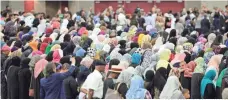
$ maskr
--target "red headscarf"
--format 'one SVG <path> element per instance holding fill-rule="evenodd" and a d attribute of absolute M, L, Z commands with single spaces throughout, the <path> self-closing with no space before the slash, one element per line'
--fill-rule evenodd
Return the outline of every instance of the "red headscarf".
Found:
<path fill-rule="evenodd" d="M 49 44 L 44 42 L 42 43 L 41 43 L 40 47 L 40 51 L 43 53 L 45 53 L 46 48 L 48 45 Z"/>

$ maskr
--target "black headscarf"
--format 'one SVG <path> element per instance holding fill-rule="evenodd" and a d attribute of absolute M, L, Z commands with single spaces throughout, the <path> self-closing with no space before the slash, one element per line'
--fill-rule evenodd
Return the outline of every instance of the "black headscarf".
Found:
<path fill-rule="evenodd" d="M 152 70 L 148 70 L 146 73 L 145 77 L 145 81 L 148 82 L 154 81 L 153 80 L 154 76 L 154 72 Z"/>
<path fill-rule="evenodd" d="M 29 63 L 31 59 L 30 58 L 26 58 L 22 60 L 20 65 L 22 66 L 19 66 L 23 69 L 24 68 L 29 68 Z"/>
<path fill-rule="evenodd" d="M 162 67 L 160 68 L 156 71 L 156 73 L 154 77 L 154 86 L 159 89 L 160 93 L 162 91 L 165 84 L 166 84 L 167 78 L 167 69 L 166 69 Z"/>
<path fill-rule="evenodd" d="M 139 47 L 138 43 L 134 42 L 133 41 L 130 45 L 131 50 L 132 49 L 135 48 L 139 48 Z"/>
<path fill-rule="evenodd" d="M 18 66 L 19 68 L 21 60 L 20 57 L 16 56 L 12 58 L 12 65 L 14 66 Z"/>
<path fill-rule="evenodd" d="M 121 40 L 119 41 L 120 47 L 120 49 L 125 49 L 126 47 L 126 41 L 125 40 Z"/>

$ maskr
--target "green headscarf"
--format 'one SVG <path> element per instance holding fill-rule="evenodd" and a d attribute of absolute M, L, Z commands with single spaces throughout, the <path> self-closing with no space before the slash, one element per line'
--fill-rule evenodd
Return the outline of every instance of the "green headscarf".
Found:
<path fill-rule="evenodd" d="M 226 67 L 225 69 L 223 69 L 218 78 L 216 84 L 216 86 L 221 87 L 222 83 L 222 80 L 224 76 L 227 69 Z"/>
<path fill-rule="evenodd" d="M 200 73 L 204 74 L 205 70 L 204 71 L 205 62 L 203 58 L 201 57 L 197 57 L 199 58 L 195 59 L 196 65 L 197 65 L 194 70 L 194 73 Z"/>
<path fill-rule="evenodd" d="M 48 54 L 50 51 L 53 45 L 51 44 L 50 44 L 46 47 L 45 52 L 45 54 Z"/>

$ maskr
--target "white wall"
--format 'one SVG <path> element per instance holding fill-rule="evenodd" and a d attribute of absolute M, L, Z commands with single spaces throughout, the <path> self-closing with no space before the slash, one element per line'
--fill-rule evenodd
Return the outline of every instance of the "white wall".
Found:
<path fill-rule="evenodd" d="M 12 11 L 24 11 L 24 1 L 9 1 L 9 6 L 11 7 Z"/>

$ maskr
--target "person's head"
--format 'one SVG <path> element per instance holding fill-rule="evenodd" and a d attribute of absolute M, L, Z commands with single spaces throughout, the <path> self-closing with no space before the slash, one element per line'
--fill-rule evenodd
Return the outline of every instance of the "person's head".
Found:
<path fill-rule="evenodd" d="M 228 5 L 225 6 L 226 10 L 228 10 Z"/>
<path fill-rule="evenodd" d="M 12 63 L 13 61 L 12 65 L 17 66 L 19 67 L 20 65 L 21 60 L 20 57 L 16 56 L 12 58 Z"/>
<path fill-rule="evenodd" d="M 121 62 L 117 59 L 112 59 L 111 61 L 110 59 L 109 68 L 110 70 L 112 67 L 112 65 L 117 65 Z"/>
<path fill-rule="evenodd" d="M 11 10 L 11 9 L 7 4 L 6 9 L 7 10 Z"/>
<path fill-rule="evenodd" d="M 228 89 L 227 86 L 224 90 L 223 88 L 222 95 L 222 99 L 228 99 Z"/>
<path fill-rule="evenodd" d="M 70 64 L 66 63 L 65 62 L 62 66 L 62 67 L 60 72 L 67 72 L 70 67 Z"/>
<path fill-rule="evenodd" d="M 182 92 L 183 96 L 184 94 L 185 99 L 190 99 L 190 93 L 188 89 L 183 89 Z"/>
<path fill-rule="evenodd" d="M 104 61 L 98 60 L 95 62 L 95 69 L 99 71 L 100 72 L 104 72 L 105 70 L 106 63 Z"/>
<path fill-rule="evenodd" d="M 45 72 L 45 77 L 49 77 L 51 75 L 56 72 L 56 65 L 54 63 L 50 62 L 46 65 L 44 72 Z"/>
<path fill-rule="evenodd" d="M 150 70 L 148 70 L 145 75 L 145 80 L 146 82 L 150 82 L 153 81 L 154 75 L 154 71 Z"/>
<path fill-rule="evenodd" d="M 173 28 L 170 32 L 170 36 L 168 37 L 176 37 L 176 30 L 174 29 Z"/>
<path fill-rule="evenodd" d="M 68 7 L 65 7 L 64 10 L 66 12 L 68 12 L 69 11 Z"/>

